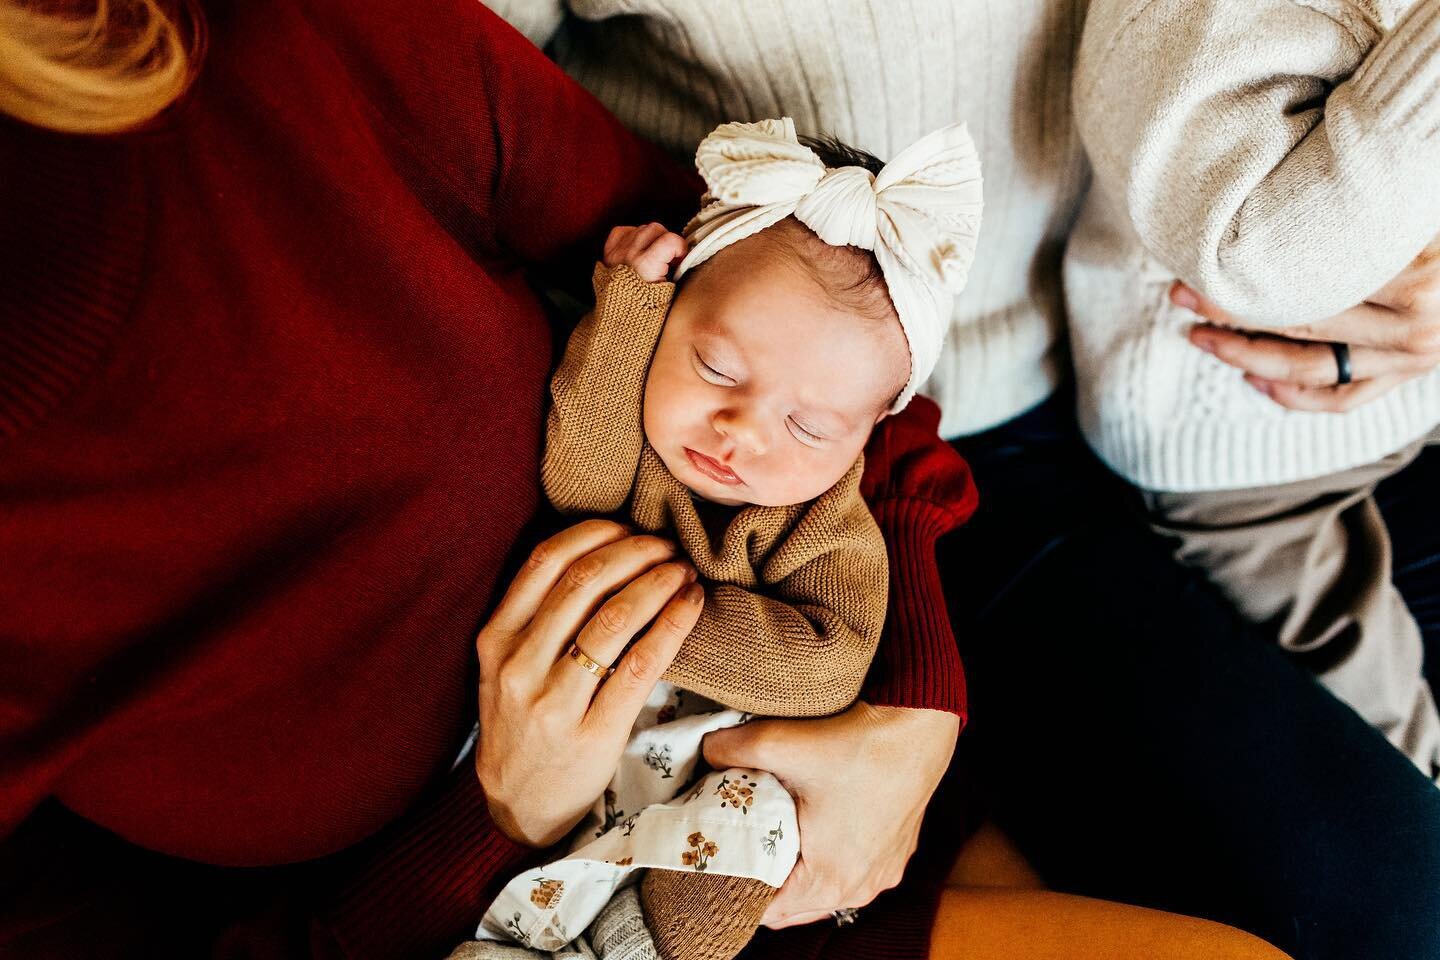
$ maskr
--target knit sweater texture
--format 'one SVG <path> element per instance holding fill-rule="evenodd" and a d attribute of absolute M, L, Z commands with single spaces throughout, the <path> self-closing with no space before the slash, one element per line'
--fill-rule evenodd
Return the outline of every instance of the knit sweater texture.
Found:
<path fill-rule="evenodd" d="M 486 0 L 490 5 L 551 51 L 561 66 L 603 101 L 626 125 L 690 164 L 699 141 L 719 123 L 791 116 L 801 134 L 828 133 L 886 160 L 934 129 L 965 120 L 978 148 L 985 179 L 985 219 L 968 285 L 958 298 L 940 362 L 922 391 L 943 408 L 942 435 L 949 437 L 981 431 L 1020 414 L 1048 396 L 1065 376 L 1060 255 L 1085 186 L 1086 169 L 1070 110 L 1071 69 L 1086 4 L 1078 0 L 734 0 L 721 4 L 671 0 Z"/>
<path fill-rule="evenodd" d="M 1095 0 L 1086 21 L 1075 92 L 1077 122 L 1095 169 L 1095 184 L 1068 249 L 1065 270 L 1082 425 L 1091 444 L 1114 469 L 1142 487 L 1173 492 L 1265 486 L 1318 477 L 1373 462 L 1429 432 L 1440 420 L 1440 371 L 1421 376 L 1346 414 L 1287 411 L 1245 383 L 1241 372 L 1192 346 L 1185 337 L 1196 316 L 1168 302 L 1167 287 L 1179 277 L 1245 323 L 1279 328 L 1320 320 L 1360 303 L 1400 272 L 1440 231 L 1440 0 Z"/>
<path fill-rule="evenodd" d="M 665 674 L 667 680 L 730 707 L 768 716 L 826 715 L 844 709 L 856 698 L 879 638 L 885 614 L 888 574 L 883 537 L 859 493 L 863 457 L 833 486 L 813 501 L 793 505 L 728 508 L 707 527 L 691 491 L 670 473 L 643 435 L 643 403 L 648 369 L 672 300 L 675 284 L 644 282 L 632 268 L 597 265 L 594 274 L 596 308 L 579 323 L 554 378 L 542 477 L 549 501 L 563 514 L 610 514 L 626 507 L 639 530 L 674 535 L 702 578 L 707 594 L 703 613 Z"/>
<path fill-rule="evenodd" d="M 67 137 L 0 120 L 0 833 L 0 955 L 103 956 L 440 956 L 471 931 L 499 884 L 534 854 L 495 829 L 469 759 L 450 769 L 475 713 L 475 631 L 496 599 L 540 499 L 539 462 L 553 331 L 526 274 L 582 279 L 613 224 L 657 219 L 677 227 L 698 203 L 699 180 L 627 131 L 522 37 L 475 2 L 443 0 L 421 6 L 259 0 L 208 4 L 209 54 L 188 97 L 152 127 L 124 137 Z M 935 408 L 920 406 L 877 430 L 862 484 L 889 539 L 894 614 L 863 691 L 868 702 L 964 712 L 964 680 L 941 595 L 933 544 L 974 506 L 963 463 L 934 436 Z"/>

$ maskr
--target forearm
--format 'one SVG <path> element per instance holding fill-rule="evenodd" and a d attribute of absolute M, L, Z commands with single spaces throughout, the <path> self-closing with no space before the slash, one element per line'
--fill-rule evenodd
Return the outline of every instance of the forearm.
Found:
<path fill-rule="evenodd" d="M 979 497 L 967 463 L 937 432 L 941 411 L 930 399 L 916 398 L 903 412 L 882 422 L 867 447 L 861 489 L 884 538 L 890 572 L 889 603 L 884 632 L 861 697 L 871 704 L 946 711 L 964 720 L 967 708 L 964 674 L 945 598 L 945 586 L 935 557 L 938 539 L 966 522 L 978 506 Z"/>
<path fill-rule="evenodd" d="M 546 494 L 558 511 L 569 514 L 606 514 L 620 509 L 631 493 L 644 441 L 643 398 L 648 367 L 673 294 L 672 283 L 644 283 L 629 267 L 608 268 L 597 264 L 594 274 L 596 307 L 577 327 L 551 385 L 552 404 L 548 419 L 542 478 Z"/>
<path fill-rule="evenodd" d="M 783 717 L 822 716 L 841 711 L 856 699 L 879 637 L 879 622 L 857 624 L 825 606 L 789 603 L 727 584 L 708 587 L 703 614 L 667 671 L 664 679 L 735 709 L 764 716 Z"/>
<path fill-rule="evenodd" d="M 1361 301 L 1402 269 L 1440 228 L 1440 0 L 1423 0 L 1366 54 L 1351 27 L 1366 23 L 1357 12 L 1346 26 L 1310 6 L 1282 0 L 1237 4 L 1230 0 L 1098 0 L 1088 15 L 1075 82 L 1077 123 L 1094 166 L 1098 190 L 1125 212 L 1143 245 L 1164 265 L 1232 313 L 1266 326 L 1319 320 Z"/>
<path fill-rule="evenodd" d="M 890 567 L 889 605 L 884 632 L 860 696 L 871 705 L 932 709 L 955 714 L 963 724 L 969 714 L 964 671 L 950 619 L 935 551 L 938 537 L 952 527 L 945 512 L 926 499 L 888 498 L 872 503 L 872 509 L 884 535 Z"/>
<path fill-rule="evenodd" d="M 359 865 L 352 879 L 312 922 L 312 935 L 319 951 L 351 958 L 442 955 L 460 941 L 470 938 L 498 888 L 538 852 L 508 839 L 492 822 L 475 773 L 473 758 L 468 755 L 451 775 L 443 791 L 409 817 Z"/>

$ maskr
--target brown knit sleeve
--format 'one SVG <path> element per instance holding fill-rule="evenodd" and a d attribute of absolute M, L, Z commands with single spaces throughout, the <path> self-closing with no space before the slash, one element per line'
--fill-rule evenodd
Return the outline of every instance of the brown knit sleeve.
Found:
<path fill-rule="evenodd" d="M 810 505 L 803 516 L 757 571 L 761 584 L 752 590 L 730 583 L 708 585 L 704 611 L 664 678 L 733 708 L 768 716 L 824 716 L 847 708 L 858 695 L 877 646 L 885 616 L 888 588 L 888 564 L 882 534 L 858 492 L 859 465 L 837 486 Z"/>
<path fill-rule="evenodd" d="M 647 371 L 674 292 L 673 283 L 646 283 L 628 265 L 610 268 L 598 263 L 594 271 L 595 309 L 582 320 L 573 333 L 551 385 L 552 403 L 548 419 L 542 478 L 546 495 L 557 510 L 566 514 L 607 514 L 621 509 L 631 493 L 644 441 L 642 407 Z"/>

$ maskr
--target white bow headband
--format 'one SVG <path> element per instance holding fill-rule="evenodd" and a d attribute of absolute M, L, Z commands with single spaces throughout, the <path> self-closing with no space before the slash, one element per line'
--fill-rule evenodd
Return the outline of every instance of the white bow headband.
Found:
<path fill-rule="evenodd" d="M 964 123 L 948 126 L 929 134 L 904 150 L 874 175 L 860 166 L 826 168 L 816 154 L 798 141 L 791 118 L 722 124 L 700 143 L 695 163 L 708 188 L 700 211 L 684 229 L 692 247 L 676 272 L 677 279 L 732 243 L 755 234 L 792 214 L 830 245 L 851 245 L 874 251 L 911 351 L 911 376 L 890 412 L 902 410 L 936 365 L 951 316 L 954 295 L 963 290 L 974 255 L 981 220 L 982 185 L 978 155 Z"/>

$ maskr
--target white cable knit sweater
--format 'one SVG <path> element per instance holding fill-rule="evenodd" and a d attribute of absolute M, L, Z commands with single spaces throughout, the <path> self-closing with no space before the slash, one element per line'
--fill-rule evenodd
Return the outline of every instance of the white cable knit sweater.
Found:
<path fill-rule="evenodd" d="M 1059 261 L 1087 174 L 1069 111 L 1073 57 L 1079 38 L 1084 0 L 600 0 L 487 0 L 490 6 L 544 46 L 564 18 L 554 49 L 557 60 L 629 126 L 690 163 L 699 140 L 721 122 L 793 116 L 799 133 L 828 133 L 887 160 L 919 137 L 955 121 L 966 121 L 979 149 L 985 181 L 985 218 L 968 286 L 957 301 L 943 356 L 924 392 L 942 404 L 946 436 L 976 432 L 1010 419 L 1047 397 L 1064 376 L 1063 315 Z"/>
<path fill-rule="evenodd" d="M 1201 491 L 1277 484 L 1325 475 L 1378 459 L 1429 432 L 1440 420 L 1440 372 L 1413 380 L 1347 415 L 1288 412 L 1245 384 L 1240 373 L 1193 347 L 1184 337 L 1195 316 L 1167 303 L 1167 287 L 1178 275 L 1235 315 L 1271 326 L 1319 320 L 1362 301 L 1405 267 L 1440 230 L 1440 0 L 1093 0 L 1085 28 L 1074 91 L 1077 123 L 1095 169 L 1095 182 L 1066 255 L 1065 278 L 1083 430 L 1110 466 L 1144 488 L 1174 491 Z"/>

